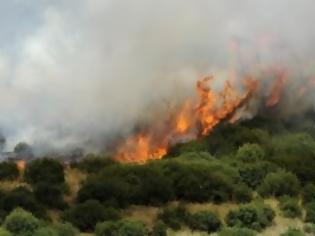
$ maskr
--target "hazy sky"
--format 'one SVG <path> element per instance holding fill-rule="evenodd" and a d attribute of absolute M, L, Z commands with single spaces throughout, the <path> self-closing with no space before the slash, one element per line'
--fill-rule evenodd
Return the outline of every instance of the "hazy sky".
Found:
<path fill-rule="evenodd" d="M 7 149 L 11 149 L 18 141 L 26 141 L 42 149 L 73 147 L 88 143 L 89 147 L 97 149 L 102 147 L 113 131 L 131 129 L 151 103 L 164 101 L 171 93 L 179 94 L 188 87 L 192 85 L 196 78 L 209 72 L 230 66 L 231 58 L 228 44 L 233 40 L 240 42 L 246 64 L 250 65 L 257 53 L 262 63 L 277 63 L 306 65 L 313 60 L 314 51 L 315 29 L 313 25 L 315 4 L 313 0 L 188 0 L 69 0 L 65 1 L 33 0 L 2 0 L 0 6 L 0 129 L 7 138 Z M 271 47 L 258 47 L 258 45 L 276 38 Z"/>

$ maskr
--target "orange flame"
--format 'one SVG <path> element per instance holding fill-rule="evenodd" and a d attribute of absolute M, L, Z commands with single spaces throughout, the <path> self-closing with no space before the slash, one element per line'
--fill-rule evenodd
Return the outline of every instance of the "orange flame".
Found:
<path fill-rule="evenodd" d="M 241 93 L 232 87 L 231 83 L 227 80 L 221 92 L 216 92 L 210 88 L 214 77 L 206 77 L 197 82 L 197 91 L 198 99 L 189 99 L 183 103 L 173 117 L 166 121 L 160 123 L 154 124 L 149 131 L 142 131 L 127 138 L 118 148 L 116 154 L 117 160 L 124 162 L 132 162 L 143 163 L 149 160 L 159 159 L 166 155 L 170 145 L 185 139 L 195 139 L 199 136 L 207 135 L 217 124 L 224 120 L 232 118 L 236 110 L 245 104 L 248 100 L 258 88 L 258 81 L 248 78 L 244 82 L 245 92 Z"/>
<path fill-rule="evenodd" d="M 278 104 L 281 97 L 284 91 L 284 88 L 288 80 L 288 77 L 286 71 L 282 70 L 275 70 L 274 72 L 277 78 L 276 79 L 271 85 L 268 91 L 268 97 L 266 102 L 266 106 L 268 107 L 272 107 Z"/>

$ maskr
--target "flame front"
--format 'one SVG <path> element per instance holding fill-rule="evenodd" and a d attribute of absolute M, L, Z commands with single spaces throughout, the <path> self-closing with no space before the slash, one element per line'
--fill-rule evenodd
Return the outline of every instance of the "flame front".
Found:
<path fill-rule="evenodd" d="M 149 130 L 139 132 L 128 137 L 118 148 L 116 154 L 116 158 L 122 162 L 132 162 L 143 163 L 149 160 L 159 159 L 166 155 L 170 145 L 180 141 L 196 139 L 198 137 L 206 135 L 218 124 L 223 120 L 232 118 L 236 110 L 244 104 L 258 88 L 258 81 L 249 78 L 244 81 L 244 91 L 240 92 L 230 84 L 232 82 L 226 81 L 222 91 L 216 92 L 211 88 L 211 84 L 214 79 L 213 77 L 205 77 L 197 82 L 197 99 L 192 98 L 185 101 L 179 107 L 173 116 L 168 120 L 161 123 L 157 123 L 152 125 Z"/>

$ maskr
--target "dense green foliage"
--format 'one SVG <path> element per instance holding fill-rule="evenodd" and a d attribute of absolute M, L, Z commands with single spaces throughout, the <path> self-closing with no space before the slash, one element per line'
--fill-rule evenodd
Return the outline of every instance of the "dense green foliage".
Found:
<path fill-rule="evenodd" d="M 221 226 L 221 222 L 219 218 L 212 212 L 208 211 L 200 211 L 189 216 L 188 222 L 188 226 L 194 231 L 204 231 L 210 234 L 210 233 L 215 232 L 219 230 Z"/>
<path fill-rule="evenodd" d="M 302 215 L 302 211 L 301 210 L 297 199 L 292 198 L 288 197 L 282 197 L 280 200 L 279 206 L 281 210 L 284 217 L 290 218 L 294 218 L 299 217 Z"/>
<path fill-rule="evenodd" d="M 19 171 L 17 167 L 16 163 L 9 161 L 3 161 L 5 162 L 0 162 L 0 180 L 14 180 L 18 178 L 19 176 Z"/>
<path fill-rule="evenodd" d="M 226 217 L 226 222 L 228 226 L 233 227 L 242 227 L 252 229 L 258 231 L 260 231 L 271 225 L 275 216 L 275 213 L 269 206 L 259 202 L 255 203 L 252 203 L 241 207 L 241 208 L 237 210 L 233 210 L 228 213 Z"/>
<path fill-rule="evenodd" d="M 305 235 L 301 230 L 297 229 L 289 229 L 288 231 L 280 235 L 281 236 L 305 236 Z"/>
<path fill-rule="evenodd" d="M 95 232 L 96 236 L 143 236 L 148 235 L 148 231 L 144 224 L 140 222 L 123 220 L 122 220 L 115 222 L 111 221 L 107 221 L 102 223 L 97 224 Z"/>

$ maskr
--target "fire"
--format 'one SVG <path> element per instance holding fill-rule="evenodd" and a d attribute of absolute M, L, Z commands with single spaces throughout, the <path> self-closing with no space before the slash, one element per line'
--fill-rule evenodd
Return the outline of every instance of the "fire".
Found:
<path fill-rule="evenodd" d="M 284 88 L 288 80 L 288 76 L 285 70 L 277 70 L 273 72 L 275 73 L 277 79 L 272 83 L 268 93 L 268 98 L 266 102 L 266 106 L 268 107 L 272 107 L 276 105 L 279 101 L 284 91 Z"/>
<path fill-rule="evenodd" d="M 211 87 L 214 77 L 206 77 L 197 81 L 196 89 L 197 99 L 192 98 L 187 100 L 172 114 L 170 119 L 153 124 L 150 130 L 141 131 L 128 137 L 118 148 L 116 153 L 116 157 L 119 161 L 126 162 L 132 162 L 143 163 L 149 160 L 159 159 L 166 155 L 169 148 L 172 144 L 185 140 L 195 139 L 201 136 L 207 135 L 217 125 L 222 121 L 231 119 L 238 108 L 242 107 L 250 98 L 258 88 L 258 81 L 248 78 L 244 80 L 244 90 L 246 91 L 241 92 L 234 88 L 229 80 L 226 81 L 223 90 L 218 92 L 214 91 Z"/>

